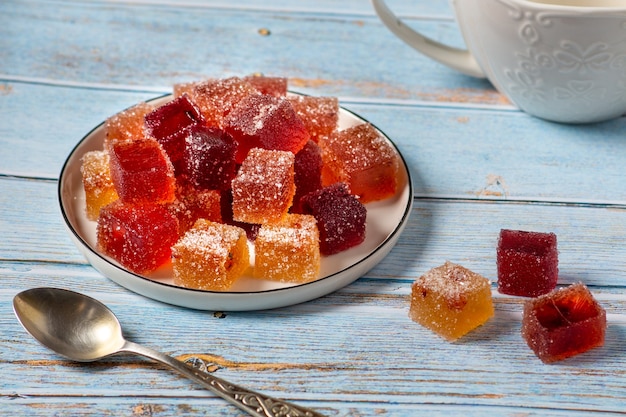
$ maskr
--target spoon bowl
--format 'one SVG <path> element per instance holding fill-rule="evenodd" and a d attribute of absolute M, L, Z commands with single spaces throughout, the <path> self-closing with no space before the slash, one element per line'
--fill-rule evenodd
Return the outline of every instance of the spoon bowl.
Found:
<path fill-rule="evenodd" d="M 124 339 L 121 326 L 117 318 L 109 308 L 95 299 L 76 292 L 55 288 L 35 288 L 21 292 L 14 297 L 13 304 L 15 314 L 25 330 L 43 345 L 61 355 L 72 360 L 80 362 L 89 362 L 120 353 L 133 353 L 162 363 L 200 384 L 222 398 L 253 416 L 262 417 L 293 415 L 314 417 L 322 415 L 312 410 L 305 408 L 246 389 L 196 369 L 172 357 Z"/>

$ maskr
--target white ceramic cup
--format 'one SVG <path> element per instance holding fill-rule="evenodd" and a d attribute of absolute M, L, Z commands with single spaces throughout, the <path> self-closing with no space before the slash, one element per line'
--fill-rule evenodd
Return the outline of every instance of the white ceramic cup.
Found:
<path fill-rule="evenodd" d="M 468 49 L 458 49 L 442 44 L 422 35 L 405 24 L 392 13 L 383 0 L 371 0 L 376 12 L 385 25 L 398 37 L 425 55 L 463 73 L 477 77 L 485 77 L 513 103 L 525 112 L 544 119 L 566 123 L 586 123 L 603 121 L 626 114 L 626 0 L 450 0 Z"/>

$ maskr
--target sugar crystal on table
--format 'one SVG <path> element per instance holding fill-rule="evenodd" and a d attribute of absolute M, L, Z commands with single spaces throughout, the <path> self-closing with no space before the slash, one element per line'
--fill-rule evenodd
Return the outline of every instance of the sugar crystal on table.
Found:
<path fill-rule="evenodd" d="M 283 218 L 291 206 L 295 192 L 294 175 L 294 154 L 290 152 L 253 148 L 243 162 L 236 176 L 232 182 L 233 220 L 259 224 L 277 222 Z"/>
<path fill-rule="evenodd" d="M 283 220 L 277 223 L 262 225 L 255 241 L 255 254 L 254 277 L 283 282 L 300 283 L 310 282 L 318 278 L 320 266 L 319 235 L 315 218 L 309 215 L 288 214 Z"/>
<path fill-rule="evenodd" d="M 297 116 L 288 99 L 258 94 L 249 96 L 241 100 L 224 121 L 224 129 L 233 136 L 237 144 L 236 160 L 241 163 L 251 149 L 256 147 L 265 149 L 289 151 L 295 154 L 302 149 L 309 139 L 309 135 L 301 119 Z"/>
<path fill-rule="evenodd" d="M 335 97 L 326 97 L 304 96 L 295 95 L 287 97 L 297 114 L 303 122 L 310 135 L 311 139 L 317 142 L 320 137 L 325 137 L 330 135 L 338 128 L 339 108 L 338 99 Z"/>
<path fill-rule="evenodd" d="M 389 143 L 371 124 L 363 123 L 335 133 L 327 137 L 320 137 L 319 142 L 323 152 L 324 168 L 322 174 L 322 180 L 324 185 L 332 184 L 336 182 L 343 182 L 348 184 L 350 192 L 358 196 L 363 203 L 385 199 L 394 195 L 398 185 L 399 156 L 395 150 Z"/>
<path fill-rule="evenodd" d="M 154 105 L 143 102 L 141 102 L 106 119 L 104 127 L 105 131 L 105 141 L 118 140 L 124 141 L 145 138 L 146 134 L 144 131 L 144 117 L 154 109 Z"/>
<path fill-rule="evenodd" d="M 545 363 L 550 363 L 562 360 L 582 353 L 604 344 L 607 323 L 605 310 L 601 307 L 587 287 L 581 283 L 577 283 L 564 288 L 556 289 L 548 293 L 526 301 L 524 307 L 521 332 L 528 345 L 539 358 Z"/>
<path fill-rule="evenodd" d="M 494 315 L 490 283 L 488 279 L 460 265 L 446 261 L 443 265 L 431 269 L 415 281 L 412 285 L 409 316 L 412 320 L 429 329 L 449 341 L 454 341 L 483 324 Z"/>
<path fill-rule="evenodd" d="M 194 225 L 172 248 L 172 263 L 174 275 L 174 284 L 185 287 L 205 290 L 218 291 L 228 290 L 238 277 L 242 275 L 249 266 L 249 251 L 245 232 L 241 228 L 200 219 Z"/>
<path fill-rule="evenodd" d="M 195 105 L 189 100 L 187 95 L 183 95 L 164 104 L 149 113 L 145 117 L 145 123 L 146 133 L 151 137 L 157 140 L 163 147 L 175 168 L 177 173 L 180 171 L 180 165 L 183 157 L 184 145 L 184 141 L 190 130 L 196 126 L 204 124 L 204 120 Z"/>
<path fill-rule="evenodd" d="M 277 97 L 281 97 L 286 96 L 287 92 L 287 88 L 288 82 L 287 78 L 283 77 L 276 77 L 260 75 L 244 76 L 244 80 L 250 83 L 254 87 L 262 94 L 271 95 Z"/>
<path fill-rule="evenodd" d="M 102 208 L 97 224 L 97 244 L 100 251 L 114 259 L 131 271 L 142 274 L 154 271 L 160 266 L 169 261 L 171 254 L 171 246 L 178 240 L 178 223 L 175 217 L 165 206 L 147 203 L 143 204 L 136 204 L 126 203 L 118 200 Z"/>
<path fill-rule="evenodd" d="M 532 297 L 547 293 L 555 288 L 558 280 L 558 261 L 557 238 L 554 233 L 532 232 L 526 231 L 502 229 L 499 236 L 497 251 L 498 290 L 503 294 Z"/>
<path fill-rule="evenodd" d="M 183 181 L 179 181 L 176 190 L 176 199 L 169 206 L 170 210 L 176 215 L 179 223 L 179 235 L 184 234 L 199 219 L 204 219 L 216 222 L 222 222 L 221 208 L 221 194 L 216 190 L 211 190 L 197 189 L 190 184 Z"/>
<path fill-rule="evenodd" d="M 153 139 L 139 139 L 132 141 L 114 141 L 109 144 L 108 149 L 110 160 L 111 177 L 120 198 L 126 202 L 139 202 L 168 203 L 174 200 L 175 194 L 175 181 L 173 168 L 161 145 Z"/>
<path fill-rule="evenodd" d="M 358 245 L 364 241 L 366 236 L 366 220 L 367 212 L 365 206 L 354 196 L 349 193 L 346 184 L 337 183 L 308 194 L 301 199 L 303 213 L 313 215 L 317 221 L 320 237 L 320 252 L 324 255 L 330 255 L 341 252 Z"/>
<path fill-rule="evenodd" d="M 219 128 L 202 126 L 191 129 L 185 139 L 185 145 L 183 159 L 184 171 L 189 179 L 195 186 L 203 189 L 222 190 L 229 189 L 237 168 L 234 156 L 236 144 L 231 136 Z"/>
<path fill-rule="evenodd" d="M 310 139 L 305 146 L 295 155 L 294 174 L 294 178 L 296 189 L 295 195 L 293 200 L 293 204 L 290 211 L 294 213 L 302 213 L 301 198 L 305 195 L 318 190 L 322 188 L 321 180 L 322 162 L 321 150 L 317 144 Z"/>
<path fill-rule="evenodd" d="M 218 79 L 208 80 L 195 84 L 189 94 L 190 98 L 198 107 L 208 126 L 223 127 L 224 119 L 242 99 L 252 94 L 259 94 L 258 90 L 251 85 L 250 83 L 239 77 L 231 77 L 224 79 Z"/>
<path fill-rule="evenodd" d="M 118 195 L 110 175 L 109 154 L 105 151 L 91 151 L 84 154 L 81 160 L 81 169 L 82 181 L 86 199 L 86 214 L 88 219 L 94 221 L 98 218 L 101 208 L 118 199 Z"/>

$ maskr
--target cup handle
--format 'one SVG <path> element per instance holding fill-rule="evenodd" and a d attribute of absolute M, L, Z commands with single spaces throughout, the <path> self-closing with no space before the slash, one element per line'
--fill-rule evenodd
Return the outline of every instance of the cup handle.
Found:
<path fill-rule="evenodd" d="M 473 55 L 467 50 L 455 48 L 449 46 L 441 43 L 422 35 L 405 24 L 397 17 L 393 13 L 386 4 L 384 0 L 371 0 L 374 8 L 377 14 L 382 21 L 396 36 L 415 49 L 425 55 L 443 64 L 464 74 L 480 78 L 486 77 Z"/>

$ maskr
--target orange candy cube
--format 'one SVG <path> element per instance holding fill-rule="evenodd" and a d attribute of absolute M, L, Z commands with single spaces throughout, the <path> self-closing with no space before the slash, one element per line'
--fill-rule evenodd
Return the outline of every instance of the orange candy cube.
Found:
<path fill-rule="evenodd" d="M 86 214 L 88 219 L 94 221 L 98 218 L 101 208 L 118 199 L 119 198 L 110 175 L 109 156 L 107 152 L 103 151 L 90 151 L 83 155 L 81 169 L 83 187 L 85 192 L 86 200 Z"/>
<path fill-rule="evenodd" d="M 419 278 L 413 283 L 409 316 L 414 321 L 429 329 L 449 341 L 454 341 L 483 324 L 495 314 L 492 300 L 490 283 L 488 279 L 461 266 L 447 261 L 445 264 L 430 270 Z"/>
<path fill-rule="evenodd" d="M 246 235 L 243 229 L 236 227 L 200 219 L 194 225 L 172 248 L 172 263 L 174 275 L 174 284 L 189 288 L 216 291 L 224 291 L 229 289 L 237 278 L 242 275 L 249 266 L 249 252 Z"/>
<path fill-rule="evenodd" d="M 322 151 L 324 166 L 322 173 L 322 181 L 324 185 L 328 185 L 339 182 L 347 183 L 351 193 L 358 196 L 361 202 L 365 203 L 384 199 L 394 195 L 397 189 L 399 164 L 399 156 L 395 150 L 371 124 L 365 123 L 338 132 L 328 137 L 322 137 L 319 141 Z"/>
<path fill-rule="evenodd" d="M 262 225 L 255 240 L 255 256 L 254 277 L 283 282 L 302 283 L 312 281 L 318 278 L 320 265 L 319 234 L 314 217 L 309 215 L 290 214 L 280 223 Z"/>
<path fill-rule="evenodd" d="M 232 182 L 232 207 L 234 220 L 249 223 L 261 224 L 278 222 L 285 216 L 291 206 L 295 192 L 294 168 L 295 158 L 294 153 L 283 151 L 269 150 L 254 148 L 249 153 Z"/>
<path fill-rule="evenodd" d="M 113 140 L 122 141 L 132 140 L 146 138 L 144 127 L 144 117 L 154 109 L 153 105 L 143 102 L 141 102 L 106 119 L 105 124 L 105 143 Z"/>

